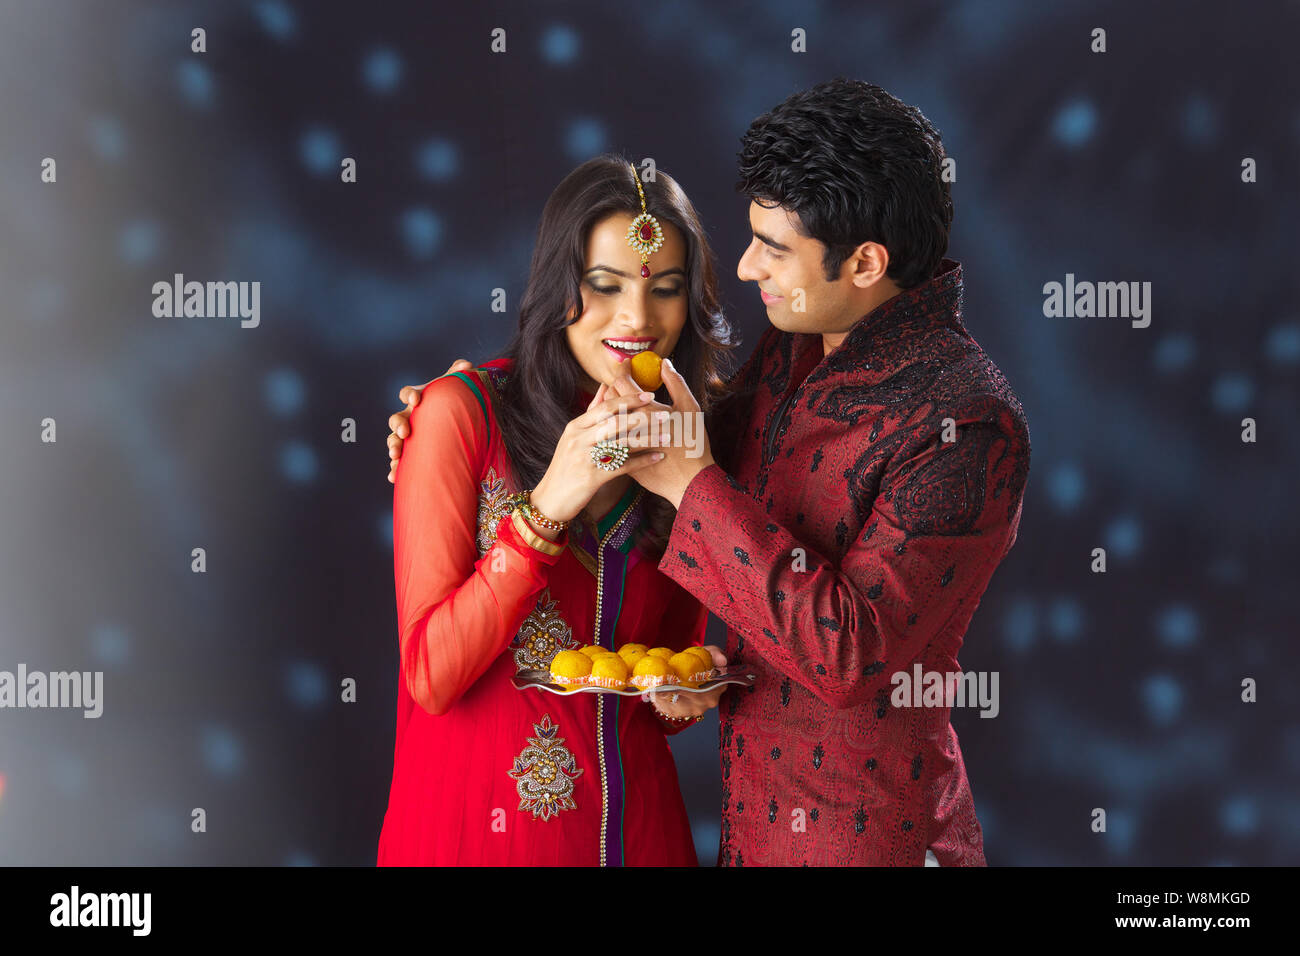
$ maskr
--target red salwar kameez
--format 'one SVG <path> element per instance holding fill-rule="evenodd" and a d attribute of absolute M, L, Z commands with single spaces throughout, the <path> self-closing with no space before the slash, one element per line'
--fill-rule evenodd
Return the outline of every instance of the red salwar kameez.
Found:
<path fill-rule="evenodd" d="M 399 463 L 394 498 L 395 585 L 399 624 L 400 668 L 393 778 L 378 848 L 378 865 L 696 865 L 696 856 L 672 756 L 664 736 L 682 728 L 664 723 L 641 698 L 599 694 L 559 695 L 514 687 L 510 679 L 521 669 L 546 669 L 557 650 L 594 643 L 614 649 L 631 642 L 680 649 L 703 641 L 707 612 L 637 547 L 645 494 L 636 483 L 596 526 L 576 520 L 556 543 L 539 536 L 506 502 L 517 487 L 493 410 L 512 363 L 502 359 L 431 382 L 410 418 L 411 432 Z M 575 395 L 575 418 L 591 399 Z"/>

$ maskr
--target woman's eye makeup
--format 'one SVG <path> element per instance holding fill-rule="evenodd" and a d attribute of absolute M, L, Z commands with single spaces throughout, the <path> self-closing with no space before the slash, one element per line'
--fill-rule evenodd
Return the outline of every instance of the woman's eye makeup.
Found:
<path fill-rule="evenodd" d="M 588 279 L 588 286 L 596 293 L 602 295 L 616 295 L 622 291 L 622 287 L 617 285 L 601 285 Z M 680 295 L 683 289 L 682 283 L 669 287 L 662 287 L 652 290 L 652 294 L 661 298 L 671 298 Z"/>

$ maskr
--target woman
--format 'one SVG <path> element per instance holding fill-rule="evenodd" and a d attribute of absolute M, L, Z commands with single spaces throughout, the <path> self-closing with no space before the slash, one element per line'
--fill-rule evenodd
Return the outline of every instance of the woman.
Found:
<path fill-rule="evenodd" d="M 394 495 L 394 538 L 401 672 L 392 789 L 379 844 L 378 864 L 695 865 L 696 858 L 667 737 L 696 721 L 722 692 L 684 696 L 674 704 L 603 694 L 560 695 L 512 686 L 519 670 L 546 669 L 557 650 L 590 643 L 616 649 L 629 642 L 679 649 L 702 642 L 707 613 L 690 595 L 656 570 L 674 516 L 669 504 L 646 493 L 629 477 L 657 454 L 640 442 L 622 462 L 597 463 L 593 444 L 617 436 L 619 410 L 669 411 L 649 395 L 620 397 L 610 386 L 635 351 L 646 347 L 671 360 L 703 404 L 720 390 L 719 359 L 732 342 L 717 303 L 713 259 L 696 212 L 674 179 L 663 173 L 643 185 L 630 163 L 604 156 L 582 164 L 559 184 L 544 208 L 517 331 L 502 358 L 431 382 L 413 414 Z"/>

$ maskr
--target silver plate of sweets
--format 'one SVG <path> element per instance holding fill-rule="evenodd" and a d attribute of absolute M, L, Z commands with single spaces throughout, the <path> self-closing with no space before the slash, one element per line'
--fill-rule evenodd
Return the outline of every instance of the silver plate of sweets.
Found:
<path fill-rule="evenodd" d="M 521 670 L 511 677 L 515 687 L 521 689 L 534 688 L 564 695 L 582 693 L 594 693 L 615 694 L 622 696 L 639 696 L 650 690 L 657 692 L 699 693 L 708 691 L 719 686 L 732 684 L 744 687 L 752 687 L 755 681 L 755 675 L 742 665 L 730 665 L 714 669 L 714 676 L 706 680 L 686 685 L 675 683 L 666 683 L 654 688 L 645 689 L 629 684 L 620 688 L 595 685 L 563 686 L 552 682 L 550 672 L 546 670 Z"/>

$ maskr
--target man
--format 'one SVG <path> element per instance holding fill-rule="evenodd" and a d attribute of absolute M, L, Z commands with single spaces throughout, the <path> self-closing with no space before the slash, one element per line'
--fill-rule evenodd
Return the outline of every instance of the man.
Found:
<path fill-rule="evenodd" d="M 869 83 L 836 80 L 795 95 L 754 122 L 742 140 L 739 188 L 749 197 L 752 240 L 739 262 L 738 276 L 757 284 L 771 323 L 709 424 L 710 442 L 699 458 L 678 445 L 635 479 L 679 508 L 660 568 L 699 599 L 728 626 L 726 657 L 758 675 L 754 688 L 728 692 L 721 707 L 720 761 L 723 780 L 719 865 L 985 865 L 982 836 L 950 712 L 951 698 L 893 694 L 899 676 L 958 674 L 957 651 L 993 571 L 1015 540 L 1029 463 L 1029 437 L 1022 409 L 1004 377 L 962 325 L 962 267 L 945 256 L 952 211 L 940 136 L 922 114 Z M 679 375 L 664 370 L 676 411 L 699 409 Z M 390 455 L 399 454 L 406 422 L 391 418 Z"/>

